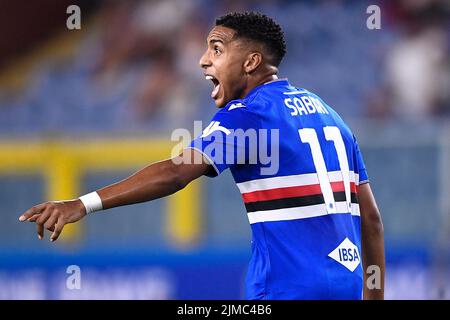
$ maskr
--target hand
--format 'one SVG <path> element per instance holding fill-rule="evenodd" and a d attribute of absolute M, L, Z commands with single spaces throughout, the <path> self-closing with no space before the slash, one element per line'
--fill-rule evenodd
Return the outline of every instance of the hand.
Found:
<path fill-rule="evenodd" d="M 22 221 L 36 222 L 39 241 L 42 240 L 44 236 L 44 228 L 53 232 L 50 238 L 51 242 L 57 240 L 65 225 L 71 223 L 78 221 L 86 215 L 86 210 L 82 202 L 78 199 L 74 200 L 64 201 L 53 201 L 40 204 L 29 209 L 19 217 L 19 221 L 24 222 Z"/>

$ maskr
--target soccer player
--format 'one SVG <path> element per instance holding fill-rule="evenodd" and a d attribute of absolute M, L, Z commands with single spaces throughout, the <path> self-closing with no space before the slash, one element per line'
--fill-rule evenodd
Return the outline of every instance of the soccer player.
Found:
<path fill-rule="evenodd" d="M 19 221 L 36 222 L 39 239 L 43 238 L 45 229 L 51 231 L 51 241 L 57 240 L 65 224 L 76 222 L 94 211 L 148 201 L 172 194 L 182 189 L 193 180 L 203 176 L 217 176 L 229 167 L 243 198 L 252 230 L 252 255 L 246 281 L 246 298 L 252 299 L 383 299 L 385 262 L 382 221 L 369 182 L 363 159 L 354 135 L 337 113 L 316 95 L 306 90 L 292 86 L 288 81 L 277 77 L 278 67 L 286 52 L 284 35 L 280 26 L 266 15 L 251 12 L 229 14 L 218 18 L 207 38 L 207 49 L 199 61 L 206 77 L 213 82 L 212 98 L 219 109 L 202 135 L 193 140 L 180 156 L 149 165 L 126 179 L 73 200 L 48 202 L 34 206 L 21 215 Z M 264 145 L 279 162 L 264 172 L 265 163 L 259 157 L 255 159 L 255 149 L 245 143 L 246 139 L 229 139 L 239 132 L 267 130 L 266 139 L 257 140 L 257 149 Z M 379 279 L 366 286 L 373 274 L 367 272 L 369 265 Z M 236 157 L 243 161 L 236 163 Z"/>

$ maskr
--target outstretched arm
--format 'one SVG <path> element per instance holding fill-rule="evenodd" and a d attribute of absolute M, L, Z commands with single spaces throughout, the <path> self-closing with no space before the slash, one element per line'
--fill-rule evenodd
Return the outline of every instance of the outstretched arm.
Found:
<path fill-rule="evenodd" d="M 185 153 L 176 158 L 162 161 L 152 164 L 135 173 L 129 177 L 121 181 L 98 190 L 97 193 L 100 197 L 103 209 L 105 209 L 148 201 L 167 196 L 176 192 L 182 189 L 189 183 L 213 169 L 203 158 L 199 152 L 188 148 Z M 64 201 L 53 201 L 40 204 L 29 209 L 20 216 L 19 220 L 23 221 L 36 222 L 38 235 L 39 239 L 43 239 L 44 232 L 44 228 L 53 232 L 49 240 L 55 241 L 59 236 L 66 224 L 78 221 L 84 217 L 87 213 L 82 201 L 78 199 Z M 195 164 L 195 161 L 184 161 L 184 159 L 201 159 L 200 163 Z"/>
<path fill-rule="evenodd" d="M 359 186 L 358 197 L 360 207 L 361 215 L 362 252 L 363 265 L 364 271 L 364 299 L 368 300 L 377 299 L 384 299 L 384 286 L 385 264 L 384 239 L 384 231 L 380 213 L 377 207 L 374 196 L 373 195 L 369 183 L 366 183 Z M 380 277 L 373 282 L 367 283 L 369 266 L 375 266 L 375 270 L 380 272 L 375 275 Z M 376 287 L 378 283 L 380 287 Z"/>

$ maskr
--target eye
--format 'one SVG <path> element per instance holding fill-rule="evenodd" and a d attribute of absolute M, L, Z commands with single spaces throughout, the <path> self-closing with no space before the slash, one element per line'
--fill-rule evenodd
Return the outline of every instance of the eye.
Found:
<path fill-rule="evenodd" d="M 214 48 L 214 53 L 217 55 L 221 54 L 221 50 L 217 47 Z"/>

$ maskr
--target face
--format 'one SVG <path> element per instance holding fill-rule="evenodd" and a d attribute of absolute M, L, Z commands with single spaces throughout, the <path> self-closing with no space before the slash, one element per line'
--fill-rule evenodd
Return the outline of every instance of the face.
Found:
<path fill-rule="evenodd" d="M 230 100 L 242 98 L 242 95 L 246 87 L 246 74 L 244 66 L 249 50 L 245 48 L 245 42 L 235 37 L 235 30 L 221 26 L 217 26 L 212 29 L 207 38 L 207 49 L 199 61 L 200 65 L 204 70 L 205 77 L 208 81 L 212 81 L 213 87 L 211 96 L 218 108 L 223 108 Z"/>

